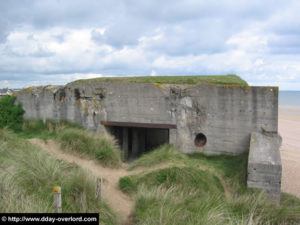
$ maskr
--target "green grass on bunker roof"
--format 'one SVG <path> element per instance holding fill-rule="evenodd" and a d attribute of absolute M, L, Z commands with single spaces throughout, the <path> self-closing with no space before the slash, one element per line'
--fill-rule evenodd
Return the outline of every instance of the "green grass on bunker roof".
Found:
<path fill-rule="evenodd" d="M 125 77 L 103 77 L 90 79 L 78 80 L 71 83 L 95 82 L 117 82 L 140 83 L 149 83 L 172 84 L 218 84 L 231 85 L 235 85 L 248 86 L 247 82 L 236 75 L 231 74 L 229 75 L 206 75 L 184 76 L 147 76 Z"/>

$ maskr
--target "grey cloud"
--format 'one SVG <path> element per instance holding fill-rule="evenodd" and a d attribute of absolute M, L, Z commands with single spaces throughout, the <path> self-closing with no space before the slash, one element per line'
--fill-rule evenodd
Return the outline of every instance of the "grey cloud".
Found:
<path fill-rule="evenodd" d="M 109 23 L 110 18 L 114 16 L 114 13 L 118 12 L 119 5 L 118 1 L 106 0 L 101 1 L 93 0 L 87 1 L 89 2 L 79 0 L 65 1 L 67 0 L 62 1 L 58 0 L 55 1 L 51 0 L 45 0 L 41 1 L 35 0 L 25 0 L 21 2 L 17 0 L 12 0 L 8 1 L 0 1 L 0 25 L 2 29 L 8 21 L 8 25 L 5 29 L 7 33 L 17 28 L 21 28 L 25 26 L 32 26 L 37 29 L 44 29 L 56 26 L 62 26 L 72 28 L 93 27 Z"/>
<path fill-rule="evenodd" d="M 22 72 L 22 73 L 6 71 L 1 71 L 0 69 L 0 80 L 9 80 L 7 81 L 16 80 L 25 80 L 27 81 L 35 79 L 38 75 L 37 74 Z"/>
<path fill-rule="evenodd" d="M 1 17 L 0 19 L 0 31 L 1 29 L 0 36 L 0 44 L 5 42 L 9 33 L 7 25 L 6 26 L 5 22 L 1 21 Z"/>
<path fill-rule="evenodd" d="M 55 53 L 43 47 L 39 46 L 38 46 L 35 48 L 30 50 L 30 52 L 20 51 L 16 49 L 12 48 L 10 47 L 12 46 L 6 46 L 4 49 L 4 54 L 11 57 L 23 57 L 21 58 L 28 57 L 35 57 L 39 58 L 50 57 L 55 56 Z"/>
<path fill-rule="evenodd" d="M 268 43 L 270 53 L 275 54 L 300 54 L 300 35 L 294 34 L 292 35 L 278 35 L 270 39 Z"/>
<path fill-rule="evenodd" d="M 56 35 L 51 36 L 59 43 L 63 43 L 65 40 L 65 38 L 66 34 L 61 34 L 63 33 Z"/>
<path fill-rule="evenodd" d="M 178 0 L 168 0 L 162 1 L 160 0 L 144 1 L 127 0 L 129 6 L 128 8 L 129 12 L 140 17 L 146 18 L 153 21 L 164 21 L 174 23 L 172 22 L 195 20 L 203 18 L 222 18 L 227 17 L 247 19 L 254 19 L 254 20 L 266 18 L 273 13 L 274 9 L 280 9 L 285 3 L 279 0 L 270 0 L 264 1 L 258 0 L 246 1 L 226 0 L 210 1 L 188 0 L 184 1 Z"/>
<path fill-rule="evenodd" d="M 226 53 L 230 54 L 231 50 L 244 52 L 246 56 L 256 53 L 243 49 L 234 49 L 226 44 L 227 40 L 255 25 L 271 21 L 267 26 L 252 35 L 266 36 L 271 34 L 273 38 L 268 41 L 269 56 L 288 57 L 280 54 L 300 55 L 299 18 L 297 10 L 292 11 L 292 16 L 282 18 L 279 12 L 289 9 L 292 1 L 230 0 L 209 1 L 199 0 L 147 0 L 143 1 L 129 0 L 87 0 L 25 0 L 21 1 L 15 0 L 6 1 L 0 0 L 0 79 L 33 80 L 42 82 L 43 77 L 53 76 L 61 74 L 84 73 L 94 73 L 124 75 L 149 75 L 153 69 L 157 74 L 190 75 L 194 74 L 237 73 L 253 72 L 255 80 L 261 72 L 256 72 L 251 63 L 237 71 L 231 71 L 237 66 L 238 54 L 227 64 L 222 61 L 216 61 L 214 56 L 220 54 L 225 56 L 221 59 L 226 61 Z M 80 58 L 72 57 L 65 57 L 69 54 L 62 50 L 62 54 L 48 51 L 46 43 L 27 52 L 19 52 L 12 46 L 5 48 L 6 37 L 13 31 L 23 31 L 34 34 L 28 36 L 28 41 L 34 41 L 36 31 L 46 30 L 54 27 L 72 29 L 86 29 L 91 31 L 91 39 L 101 47 L 92 51 L 79 53 Z M 158 64 L 156 68 L 152 64 L 155 58 L 164 57 L 174 59 L 188 55 L 191 57 L 192 63 L 183 64 L 182 68 L 168 68 Z M 131 50 L 136 51 L 146 59 L 140 60 L 127 60 L 118 56 L 125 45 Z M 67 35 L 63 30 L 61 34 L 50 34 L 52 39 L 59 43 L 65 43 Z M 193 61 L 192 57 L 198 55 L 207 57 L 206 61 Z M 97 28 L 106 28 L 104 34 L 97 32 Z M 110 45 L 114 49 L 106 51 L 104 45 Z M 158 34 L 162 34 L 161 39 L 150 39 Z M 265 71 L 273 71 L 267 67 L 261 67 Z M 279 20 L 274 20 L 274 16 L 277 12 Z M 255 55 L 252 59 L 255 63 Z M 144 41 L 140 41 L 142 36 Z"/>
<path fill-rule="evenodd" d="M 300 8 L 300 1 L 291 1 L 290 4 L 286 4 L 281 10 L 283 11 L 275 12 L 273 17 L 266 21 L 265 29 L 263 31 L 265 34 L 271 36 L 268 42 L 269 52 L 271 54 L 300 54 L 300 16 L 299 12 Z"/>
<path fill-rule="evenodd" d="M 106 27 L 107 29 L 103 36 L 95 35 L 92 36 L 94 41 L 99 44 L 104 43 L 120 49 L 126 46 L 136 46 L 140 37 L 151 34 L 155 28 L 164 27 L 171 27 L 185 23 L 190 21 L 196 24 L 203 20 L 211 21 L 216 20 L 222 21 L 226 27 L 220 31 L 218 26 L 214 28 L 219 32 L 229 30 L 235 32 L 242 27 L 246 21 L 250 19 L 257 20 L 270 14 L 275 6 L 279 8 L 280 4 L 272 4 L 265 7 L 266 3 L 258 0 L 247 2 L 225 1 L 195 1 L 191 0 L 185 1 L 173 0 L 135 1 L 131 0 L 127 1 L 105 0 L 101 1 L 93 0 L 87 2 L 82 0 L 62 1 L 45 0 L 41 1 L 33 0 L 20 4 L 20 1 L 13 0 L 11 1 L 2 1 L 3 6 L 0 18 L 8 18 L 10 26 L 4 30 L 7 31 L 28 25 L 40 29 L 44 29 L 55 26 L 60 26 L 72 28 L 81 28 Z M 202 29 L 204 34 L 206 29 L 216 24 L 212 23 L 202 27 L 186 28 L 189 29 Z M 206 42 L 206 35 L 199 42 Z M 187 33 L 193 33 L 193 32 L 187 29 Z M 215 47 L 212 52 L 216 51 Z M 236 27 L 236 29 L 231 28 Z"/>
<path fill-rule="evenodd" d="M 104 38 L 102 34 L 96 30 L 92 30 L 91 33 L 91 39 L 95 42 L 100 45 L 105 44 L 105 42 Z"/>
<path fill-rule="evenodd" d="M 38 57 L 51 57 L 55 56 L 55 53 L 44 48 L 39 47 L 39 48 L 34 51 L 30 54 L 29 55 L 29 56 Z"/>
<path fill-rule="evenodd" d="M 100 33 L 94 30 L 91 32 L 92 40 L 99 44 L 107 44 L 117 49 L 121 49 L 125 46 L 136 46 L 139 42 L 139 38 L 146 34 L 146 33 L 153 30 L 153 25 L 149 21 L 136 20 L 129 15 L 126 17 L 118 18 L 118 20 L 114 21 L 108 26 L 106 28 L 104 34 L 100 34 Z"/>
<path fill-rule="evenodd" d="M 265 31 L 276 35 L 296 35 L 294 34 L 300 35 L 300 16 L 299 12 L 300 8 L 300 2 L 298 1 L 291 1 L 291 3 L 290 4 L 286 4 L 282 9 L 282 11 L 276 12 L 275 12 L 273 17 L 268 21 L 267 20 L 267 25 Z"/>
<path fill-rule="evenodd" d="M 103 36 L 104 36 L 105 43 L 106 43 L 118 49 L 119 49 L 126 45 L 127 46 L 137 45 L 138 44 L 138 40 L 141 34 L 141 30 L 140 32 L 141 27 L 136 23 L 127 21 L 125 22 L 119 22 L 113 25 L 107 29 Z"/>
<path fill-rule="evenodd" d="M 180 24 L 181 26 L 169 27 L 162 29 L 162 36 L 158 39 L 152 40 L 146 44 L 146 48 L 153 51 L 154 50 L 159 53 L 176 56 L 184 55 L 188 55 L 211 54 L 223 52 L 227 49 L 226 43 L 227 39 L 231 36 L 233 31 L 230 29 L 226 29 L 226 26 L 219 24 L 223 21 L 209 20 L 201 20 L 197 22 L 192 22 Z"/>

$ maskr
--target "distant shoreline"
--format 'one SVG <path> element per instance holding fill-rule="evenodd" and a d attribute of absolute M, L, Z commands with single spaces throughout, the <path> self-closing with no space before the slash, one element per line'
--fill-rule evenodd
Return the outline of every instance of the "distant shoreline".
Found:
<path fill-rule="evenodd" d="M 295 106 L 291 106 L 279 105 L 278 112 L 279 110 L 279 113 L 283 114 L 296 115 L 300 115 L 300 107 Z"/>
<path fill-rule="evenodd" d="M 281 106 L 290 107 L 300 107 L 300 91 L 279 91 L 279 105 Z"/>

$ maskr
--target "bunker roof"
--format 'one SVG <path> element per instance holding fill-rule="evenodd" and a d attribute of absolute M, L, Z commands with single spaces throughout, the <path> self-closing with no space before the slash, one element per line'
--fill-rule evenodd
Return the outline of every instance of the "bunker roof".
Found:
<path fill-rule="evenodd" d="M 132 83 L 149 83 L 170 84 L 188 84 L 192 85 L 201 84 L 214 84 L 233 85 L 237 85 L 246 86 L 248 85 L 246 81 L 242 79 L 239 76 L 232 74 L 228 75 L 205 75 L 183 76 L 147 76 L 125 77 L 104 77 L 89 79 L 84 79 L 71 82 L 72 83 L 105 82 L 109 82 Z"/>

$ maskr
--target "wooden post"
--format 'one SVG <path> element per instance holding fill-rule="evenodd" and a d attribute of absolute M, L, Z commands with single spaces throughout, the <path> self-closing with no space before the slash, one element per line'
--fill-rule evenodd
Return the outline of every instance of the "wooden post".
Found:
<path fill-rule="evenodd" d="M 54 204 L 54 213 L 61 213 L 62 211 L 61 193 L 61 187 L 57 186 L 54 186 L 53 188 Z"/>
<path fill-rule="evenodd" d="M 102 200 L 102 196 L 103 198 L 102 193 L 102 188 L 103 180 L 101 176 L 100 176 L 98 177 L 97 178 L 96 194 L 96 198 L 98 198 L 101 203 Z"/>

